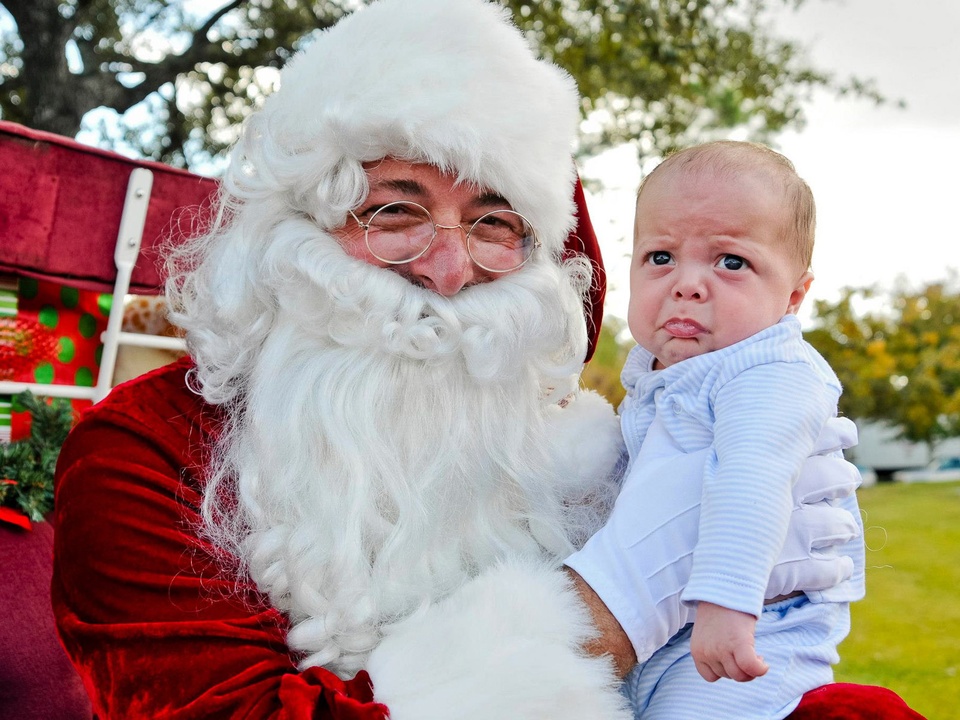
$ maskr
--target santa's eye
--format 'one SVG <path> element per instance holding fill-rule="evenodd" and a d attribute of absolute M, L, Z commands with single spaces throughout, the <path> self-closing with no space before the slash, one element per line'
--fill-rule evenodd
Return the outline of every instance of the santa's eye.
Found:
<path fill-rule="evenodd" d="M 730 254 L 727 254 L 719 259 L 716 266 L 726 270 L 735 271 L 742 270 L 749 267 L 749 263 L 742 257 Z"/>

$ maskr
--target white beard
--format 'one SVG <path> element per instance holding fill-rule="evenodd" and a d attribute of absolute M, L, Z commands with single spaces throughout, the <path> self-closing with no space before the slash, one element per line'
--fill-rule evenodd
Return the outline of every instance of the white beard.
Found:
<path fill-rule="evenodd" d="M 265 341 L 250 362 L 240 405 L 219 445 L 204 505 L 207 535 L 234 554 L 271 603 L 290 617 L 289 647 L 304 654 L 301 666 L 322 665 L 346 677 L 356 672 L 379 641 L 383 627 L 452 592 L 479 571 L 510 555 L 561 559 L 595 531 L 610 506 L 615 487 L 608 473 L 595 475 L 587 484 L 569 467 L 569 452 L 552 433 L 559 398 L 575 391 L 585 343 L 579 288 L 583 272 L 538 257 L 520 272 L 464 290 L 451 299 L 415 286 L 400 276 L 353 259 L 305 221 L 289 221 L 279 228 L 269 254 L 289 266 L 285 281 L 270 289 L 279 303 Z"/>

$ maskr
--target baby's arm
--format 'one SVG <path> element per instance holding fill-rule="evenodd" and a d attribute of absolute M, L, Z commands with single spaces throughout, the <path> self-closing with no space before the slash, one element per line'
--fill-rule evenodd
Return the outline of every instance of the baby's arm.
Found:
<path fill-rule="evenodd" d="M 755 651 L 754 632 L 757 619 L 751 614 L 741 612 L 703 601 L 698 604 L 691 640 L 691 653 L 696 667 L 701 676 L 710 683 L 722 678 L 727 678 L 740 682 L 748 681 L 765 674 L 769 667 Z"/>
<path fill-rule="evenodd" d="M 745 682 L 764 673 L 767 668 L 754 649 L 754 627 L 762 607 L 769 574 L 782 545 L 791 508 L 791 489 L 804 458 L 809 454 L 824 422 L 835 412 L 836 395 L 825 387 L 818 373 L 803 363 L 782 362 L 758 365 L 727 379 L 714 394 L 714 434 L 715 466 L 705 474 L 697 545 L 694 554 L 691 581 L 684 593 L 684 600 L 698 603 L 690 649 L 699 672 L 708 682 L 723 677 Z"/>

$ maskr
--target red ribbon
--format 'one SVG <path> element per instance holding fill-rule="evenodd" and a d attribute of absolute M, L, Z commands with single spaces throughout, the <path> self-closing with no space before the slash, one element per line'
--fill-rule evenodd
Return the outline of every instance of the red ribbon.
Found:
<path fill-rule="evenodd" d="M 5 507 L 0 507 L 0 522 L 5 522 L 19 527 L 25 530 L 32 531 L 32 525 L 28 516 L 20 511 Z M 0 485 L 13 485 L 17 484 L 15 480 L 4 478 L 0 478 Z"/>
<path fill-rule="evenodd" d="M 4 507 L 0 507 L 0 522 L 12 524 L 28 531 L 32 530 L 32 525 L 29 517 L 22 513 L 11 508 Z"/>

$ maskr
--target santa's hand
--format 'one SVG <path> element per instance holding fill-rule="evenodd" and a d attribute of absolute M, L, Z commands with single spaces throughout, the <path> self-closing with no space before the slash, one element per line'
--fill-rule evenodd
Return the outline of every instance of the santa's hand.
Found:
<path fill-rule="evenodd" d="M 828 419 L 815 443 L 812 455 L 819 455 L 837 454 L 858 444 L 858 433 L 855 423 L 847 417 L 834 417 Z"/>
<path fill-rule="evenodd" d="M 527 561 L 510 561 L 485 572 L 442 601 L 390 628 L 371 656 L 368 665 L 376 701 L 388 706 L 391 720 L 489 720 L 496 717 L 517 720 L 629 720 L 609 658 L 588 657 L 582 647 L 595 633 L 587 610 L 574 591 L 570 577 L 558 569 Z"/>
<path fill-rule="evenodd" d="M 840 457 L 840 451 L 855 444 L 857 440 L 856 428 L 852 422 L 844 418 L 835 418 L 828 423 L 818 440 L 815 452 L 832 453 L 812 456 L 805 461 L 793 490 L 794 506 L 784 546 L 767 586 L 766 597 L 770 598 L 799 591 L 813 592 L 828 589 L 850 578 L 854 569 L 853 559 L 838 552 L 839 547 L 860 535 L 859 524 L 850 512 L 831 503 L 853 494 L 862 480 L 856 467 Z"/>
<path fill-rule="evenodd" d="M 793 487 L 793 497 L 795 506 L 808 505 L 840 499 L 852 495 L 861 483 L 862 479 L 856 466 L 838 456 L 818 456 L 808 457 L 803 465 L 799 476 Z"/>

